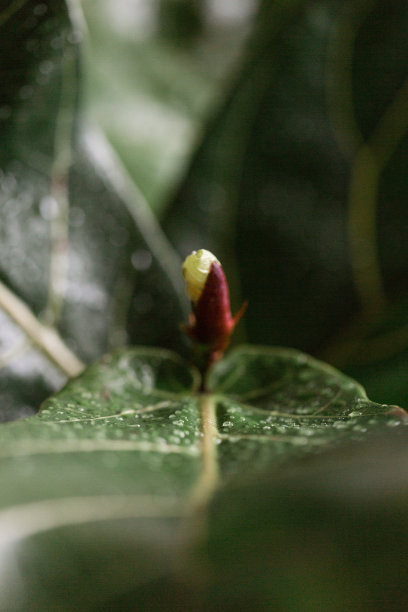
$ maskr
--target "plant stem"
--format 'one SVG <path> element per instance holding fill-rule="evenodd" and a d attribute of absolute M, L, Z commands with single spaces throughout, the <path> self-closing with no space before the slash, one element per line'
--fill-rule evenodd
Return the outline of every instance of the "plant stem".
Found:
<path fill-rule="evenodd" d="M 219 480 L 219 471 L 217 457 L 217 446 L 216 442 L 218 435 L 218 430 L 216 422 L 216 405 L 214 396 L 203 392 L 199 397 L 200 410 L 202 427 L 202 462 L 201 473 L 197 483 L 193 490 L 188 504 L 191 513 L 200 512 L 204 510 L 209 502 L 218 486 Z"/>
<path fill-rule="evenodd" d="M 0 306 L 4 311 L 25 333 L 30 341 L 37 345 L 40 350 L 61 370 L 69 377 L 73 377 L 81 373 L 85 366 L 72 351 L 67 346 L 54 328 L 46 326 L 39 321 L 23 301 L 13 293 L 0 281 Z"/>

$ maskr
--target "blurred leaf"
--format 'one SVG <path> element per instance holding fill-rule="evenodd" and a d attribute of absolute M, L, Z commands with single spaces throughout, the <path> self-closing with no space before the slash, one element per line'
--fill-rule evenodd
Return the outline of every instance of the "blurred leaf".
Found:
<path fill-rule="evenodd" d="M 138 191 L 127 177 L 101 137 L 84 129 L 77 121 L 76 104 L 78 82 L 77 47 L 81 32 L 72 23 L 64 1 L 47 4 L 28 1 L 12 3 L 0 12 L 0 75 L 2 84 L 0 106 L 0 324 L 0 420 L 7 420 L 31 413 L 46 396 L 83 367 L 77 356 L 86 361 L 98 356 L 107 348 L 127 341 L 126 329 L 130 315 L 129 337 L 147 343 L 179 347 L 181 343 L 177 322 L 184 319 L 185 297 L 178 269 L 179 263 Z"/>
<path fill-rule="evenodd" d="M 151 206 L 157 212 L 162 212 L 182 177 L 208 120 L 223 99 L 231 76 L 244 54 L 244 44 L 251 26 L 257 0 L 247 0 L 234 10 L 230 10 L 231 18 L 221 18 L 216 9 L 216 4 L 179 0 L 136 2 L 132 0 L 91 0 L 83 4 L 88 30 L 84 52 L 85 70 L 85 106 L 90 119 L 100 126 Z M 247 5 L 247 13 L 241 11 Z"/>
<path fill-rule="evenodd" d="M 246 321 L 249 341 L 295 346 L 310 351 L 343 368 L 352 365 L 356 350 L 371 362 L 371 368 L 359 371 L 370 392 L 377 393 L 381 384 L 386 385 L 390 367 L 380 367 L 381 357 L 370 352 L 369 333 L 387 325 L 388 309 L 407 296 L 407 183 L 404 177 L 408 153 L 408 89 L 407 85 L 408 43 L 405 33 L 408 20 L 407 4 L 401 0 L 390 4 L 382 0 L 341 1 L 315 0 L 311 2 L 263 3 L 247 64 L 221 113 L 217 116 L 193 162 L 187 178 L 166 219 L 165 227 L 182 255 L 198 245 L 214 250 L 226 265 L 230 278 L 235 279 L 234 294 L 241 292 L 250 301 Z M 392 397 L 401 402 L 408 401 L 408 384 L 401 384 Z M 398 362 L 401 346 L 395 349 L 390 335 L 388 350 Z M 383 400 L 385 392 L 374 396 Z"/>
<path fill-rule="evenodd" d="M 235 478 L 250 478 L 267 466 L 276 475 L 308 463 L 303 460 L 344 441 L 367 439 L 368 435 L 403 423 L 398 411 L 368 401 L 362 387 L 328 366 L 296 351 L 257 347 L 242 347 L 217 364 L 210 379 L 211 394 L 198 394 L 199 373 L 174 353 L 146 347 L 122 350 L 99 361 L 45 403 L 39 415 L 0 427 L 2 466 L 1 475 L 0 550 L 7 554 L 7 566 L 1 576 L 0 600 L 2 609 L 24 610 L 33 605 L 47 609 L 105 609 L 113 605 L 160 609 L 167 597 L 168 610 L 184 599 L 189 610 L 194 600 L 200 606 L 200 580 L 204 579 L 205 564 L 193 562 L 197 546 L 201 547 L 205 533 L 206 505 Z M 242 508 L 242 520 L 255 520 L 245 512 L 250 500 L 235 506 L 232 522 Z"/>
<path fill-rule="evenodd" d="M 205 8 L 202 3 L 195 0 L 159 0 L 159 6 L 158 17 L 159 25 L 162 35 L 175 43 L 187 45 L 202 32 L 204 26 Z"/>
<path fill-rule="evenodd" d="M 273 471 L 252 482 L 236 482 L 217 497 L 211 509 L 208 541 L 199 552 L 209 569 L 207 577 L 207 596 L 204 608 L 228 612 L 238 610 L 284 610 L 288 612 L 326 610 L 341 612 L 348 609 L 357 611 L 390 609 L 403 612 L 408 604 L 408 593 L 405 562 L 408 543 L 408 532 L 406 523 L 408 460 L 407 429 L 357 445 L 348 445 L 319 457 L 313 457 L 282 477 Z"/>
<path fill-rule="evenodd" d="M 380 401 L 386 401 L 406 404 L 407 398 L 407 388 L 406 373 L 408 365 L 408 304 L 407 299 L 401 299 L 390 306 L 381 318 L 365 326 L 363 341 L 357 333 L 355 339 L 349 337 L 338 350 L 337 359 L 340 363 L 347 364 L 347 369 L 356 379 L 365 381 L 374 396 Z"/>

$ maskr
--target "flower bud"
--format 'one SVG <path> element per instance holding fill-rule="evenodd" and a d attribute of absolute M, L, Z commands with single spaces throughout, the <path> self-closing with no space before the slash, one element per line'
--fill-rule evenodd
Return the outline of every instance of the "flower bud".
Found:
<path fill-rule="evenodd" d="M 189 325 L 184 326 L 185 331 L 192 339 L 208 348 L 210 363 L 221 357 L 229 342 L 232 331 L 246 309 L 247 303 L 244 303 L 236 316 L 231 315 L 228 284 L 222 266 L 216 257 L 207 250 L 201 249 L 188 256 L 183 265 L 183 272 L 186 282 L 186 289 L 192 303 L 193 312 L 191 316 Z"/>
<path fill-rule="evenodd" d="M 186 288 L 188 296 L 193 304 L 197 303 L 202 292 L 212 264 L 215 262 L 219 265 L 221 264 L 209 250 L 201 249 L 197 251 L 193 251 L 185 260 L 182 267 L 183 274 L 186 282 Z"/>

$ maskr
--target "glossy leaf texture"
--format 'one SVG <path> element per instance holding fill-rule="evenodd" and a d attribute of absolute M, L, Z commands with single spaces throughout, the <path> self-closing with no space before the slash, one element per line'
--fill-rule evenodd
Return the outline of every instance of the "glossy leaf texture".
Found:
<path fill-rule="evenodd" d="M 146 344 L 183 346 L 176 322 L 184 319 L 185 298 L 181 279 L 172 273 L 179 265 L 178 258 L 169 246 L 136 186 L 131 181 L 101 135 L 81 122 L 77 110 L 79 85 L 78 48 L 82 35 L 76 21 L 76 4 L 59 0 L 48 4 L 28 0 L 10 3 L 0 9 L 0 75 L 1 79 L 0 124 L 0 420 L 8 420 L 32 413 L 43 399 L 60 386 L 67 377 L 80 371 L 82 363 L 100 356 L 108 347 L 122 344 L 130 338 Z M 165 304 L 153 322 L 150 313 L 153 304 Z"/>
<path fill-rule="evenodd" d="M 158 609 L 165 604 L 168 609 L 204 607 L 203 580 L 218 566 L 212 558 L 213 529 L 217 530 L 217 516 L 210 512 L 210 540 L 205 540 L 207 509 L 214 499 L 232 496 L 235 487 L 240 487 L 241 501 L 236 501 L 230 520 L 269 525 L 273 515 L 261 517 L 247 499 L 256 478 L 267 470 L 271 482 L 297 470 L 308 472 L 309 461 L 325 461 L 327 449 L 337 448 L 340 465 L 347 464 L 348 446 L 343 443 L 359 443 L 393 429 L 404 430 L 405 414 L 398 408 L 370 403 L 360 385 L 326 365 L 294 350 L 243 346 L 218 363 L 209 381 L 211 393 L 199 394 L 200 377 L 197 371 L 172 352 L 150 348 L 125 349 L 102 358 L 45 403 L 38 415 L 0 427 L 1 469 L 0 550 L 8 558 L 1 571 L 0 605 L 5 609 L 23 610 L 34 604 L 43 609 L 107 609 L 114 604 L 122 609 Z M 240 532 L 226 533 L 223 546 Z M 224 525 L 225 514 L 221 512 L 219 525 Z M 272 496 L 268 484 L 267 488 L 266 501 Z"/>
<path fill-rule="evenodd" d="M 404 176 L 408 153 L 407 126 L 407 4 L 400 0 L 391 4 L 382 0 L 339 1 L 315 0 L 308 2 L 263 3 L 245 67 L 241 71 L 225 105 L 210 126 L 183 185 L 164 222 L 168 233 L 183 256 L 199 243 L 216 252 L 234 283 L 235 301 L 248 297 L 250 304 L 245 320 L 248 341 L 296 346 L 354 373 L 380 401 L 407 402 L 408 394 L 407 378 L 398 375 L 394 389 L 388 384 L 390 372 L 403 371 L 407 362 L 407 235 L 407 183 Z"/>

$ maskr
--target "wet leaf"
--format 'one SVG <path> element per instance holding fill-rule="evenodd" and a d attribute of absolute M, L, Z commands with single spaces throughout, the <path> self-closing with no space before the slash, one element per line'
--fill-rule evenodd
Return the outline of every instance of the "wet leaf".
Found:
<path fill-rule="evenodd" d="M 100 356 L 108 347 L 121 345 L 129 339 L 176 348 L 182 346 L 177 323 L 184 319 L 185 295 L 178 269 L 179 261 L 169 246 L 136 186 L 132 183 L 102 137 L 78 120 L 77 105 L 79 83 L 78 48 L 82 33 L 76 24 L 73 4 L 61 0 L 48 4 L 29 1 L 11 3 L 0 11 L 0 76 L 2 82 L 0 108 L 0 420 L 7 420 L 31 414 L 43 399 L 63 384 L 67 377 L 79 372 L 85 362 Z M 149 316 L 155 307 L 157 316 Z"/>
<path fill-rule="evenodd" d="M 151 607 L 158 610 L 163 592 L 171 593 L 168 605 L 184 597 L 188 608 L 198 596 L 198 585 L 205 566 L 191 561 L 205 534 L 206 506 L 227 487 L 249 481 L 266 469 L 277 476 L 301 467 L 307 471 L 306 457 L 325 456 L 324 451 L 350 441 L 361 442 L 375 433 L 403 427 L 405 415 L 388 406 L 371 403 L 359 385 L 328 366 L 296 351 L 257 347 L 241 347 L 216 365 L 209 382 L 211 393 L 199 394 L 200 377 L 197 371 L 174 353 L 151 348 L 124 349 L 100 360 L 43 405 L 39 415 L 2 426 L 0 432 L 2 467 L 1 474 L 0 549 L 8 552 L 8 564 L 0 594 L 1 607 L 7 608 L 19 593 L 20 609 L 26 609 L 29 601 L 39 602 L 43 607 L 71 607 L 81 601 L 103 610 L 116 601 L 150 604 L 156 592 L 159 601 Z"/>

